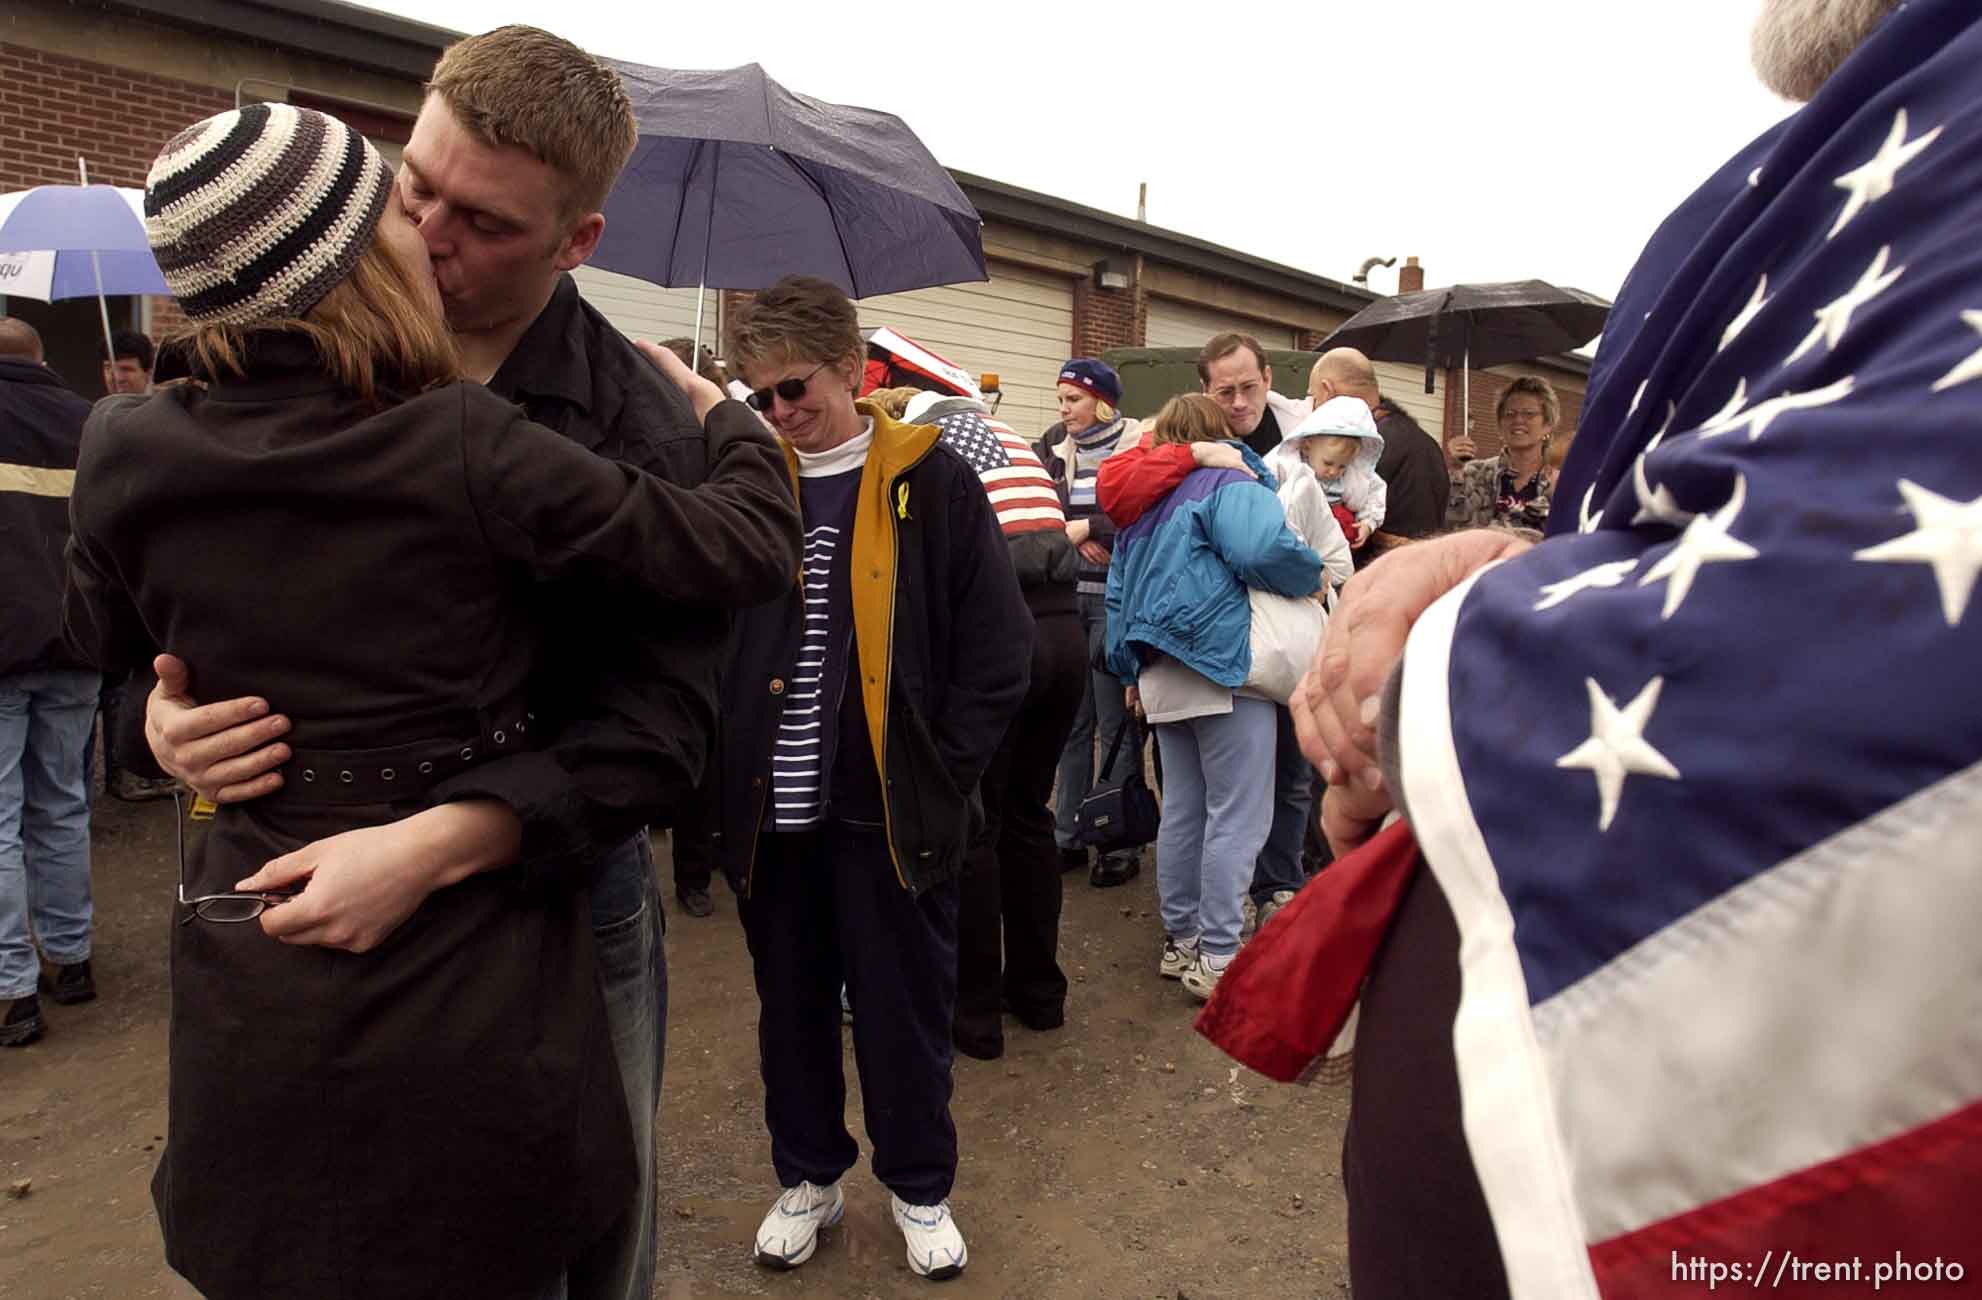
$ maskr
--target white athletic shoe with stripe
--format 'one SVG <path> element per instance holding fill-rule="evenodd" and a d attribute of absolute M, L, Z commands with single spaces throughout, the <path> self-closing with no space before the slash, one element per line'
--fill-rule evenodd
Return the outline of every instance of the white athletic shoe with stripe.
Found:
<path fill-rule="evenodd" d="M 816 1249 L 818 1232 L 839 1223 L 845 1209 L 839 1182 L 823 1187 L 804 1181 L 784 1191 L 760 1224 L 755 1237 L 755 1256 L 760 1263 L 779 1270 L 796 1268 L 810 1258 Z"/>
<path fill-rule="evenodd" d="M 909 1266 L 916 1274 L 934 1280 L 943 1280 L 957 1276 L 963 1271 L 968 1259 L 967 1249 L 946 1201 L 933 1206 L 911 1206 L 896 1196 L 891 1196 L 894 1220 L 905 1236 Z"/>

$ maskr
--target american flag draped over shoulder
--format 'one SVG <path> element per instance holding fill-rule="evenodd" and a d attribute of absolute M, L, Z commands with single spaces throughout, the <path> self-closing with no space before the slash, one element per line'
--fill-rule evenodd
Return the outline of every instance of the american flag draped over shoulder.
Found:
<path fill-rule="evenodd" d="M 1893 14 L 1809 105 L 1740 154 L 1660 228 L 1614 307 L 1546 543 L 1482 574 L 1426 612 L 1406 651 L 1400 750 L 1413 827 L 1460 923 L 1464 993 L 1454 1032 L 1469 1143 L 1517 1297 L 1703 1294 L 1710 1276 L 1802 1294 L 1817 1283 L 1812 1263 L 1855 1264 L 1862 1294 L 1880 1267 L 1949 1265 L 1982 1276 L 1982 748 L 1982 12 L 1966 0 L 1911 0 Z"/>
<path fill-rule="evenodd" d="M 978 474 L 988 494 L 1003 532 L 1008 536 L 1050 529 L 1064 529 L 1066 521 L 1053 483 L 1033 449 L 1018 435 L 1003 423 L 972 410 L 946 414 L 935 421 L 944 443 L 960 454 Z"/>

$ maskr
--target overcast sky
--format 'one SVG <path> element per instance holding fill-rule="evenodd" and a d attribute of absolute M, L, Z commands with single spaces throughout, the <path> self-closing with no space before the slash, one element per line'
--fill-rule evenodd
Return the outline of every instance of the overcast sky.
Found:
<path fill-rule="evenodd" d="M 1734 151 L 1791 110 L 1752 78 L 1746 36 L 1759 0 L 1394 0 L 1208 3 L 1162 10 L 1216 14 L 1198 23 L 1134 3 L 785 3 L 781 0 L 659 6 L 588 0 L 371 0 L 371 6 L 468 33 L 515 21 L 545 26 L 599 54 L 670 68 L 719 68 L 754 61 L 794 91 L 901 115 L 946 166 L 1132 216 L 1139 182 L 1148 181 L 1151 223 L 1344 281 L 1367 255 L 1421 257 L 1431 284 L 1538 277 L 1612 296 L 1656 223 Z M 1395 270 L 1376 270 L 1370 286 L 1393 292 Z"/>

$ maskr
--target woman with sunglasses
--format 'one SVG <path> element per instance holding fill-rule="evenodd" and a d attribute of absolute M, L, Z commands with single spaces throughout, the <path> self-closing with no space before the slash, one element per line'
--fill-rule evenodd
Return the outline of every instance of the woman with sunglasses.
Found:
<path fill-rule="evenodd" d="M 984 813 L 975 789 L 1026 694 L 1034 631 L 991 502 L 974 469 L 929 426 L 900 424 L 873 402 L 855 402 L 866 353 L 853 304 L 832 283 L 789 276 L 731 314 L 727 352 L 784 445 L 805 531 L 803 576 L 781 599 L 743 615 L 724 689 L 719 843 L 754 963 L 767 1124 L 780 1193 L 757 1231 L 753 1252 L 769 1268 L 800 1266 L 844 1211 L 840 1180 L 859 1154 L 845 1127 L 840 988 L 846 986 L 874 1175 L 890 1192 L 913 1272 L 940 1279 L 962 1272 L 968 1253 L 947 1201 L 957 1171 L 957 1140 L 949 1109 L 958 958 L 959 873 Z"/>
<path fill-rule="evenodd" d="M 168 284 L 194 328 L 188 347 L 203 384 L 99 403 L 88 427 L 74 495 L 67 629 L 74 645 L 106 666 L 141 662 L 161 646 L 197 665 L 204 690 L 282 700 L 293 724 L 282 789 L 220 810 L 182 859 L 172 953 L 169 1138 L 152 1186 L 170 1264 L 208 1297 L 543 1297 L 563 1295 L 565 1265 L 623 1208 L 636 1166 L 597 978 L 584 882 L 529 856 L 506 806 L 479 798 L 424 807 L 426 790 L 491 758 L 531 749 L 555 719 L 537 717 L 526 688 L 542 644 L 537 599 L 552 585 L 715 604 L 772 594 L 720 590 L 736 580 L 690 553 L 698 535 L 720 542 L 737 524 L 736 475 L 791 510 L 773 446 L 749 413 L 674 363 L 670 372 L 705 416 L 723 490 L 691 493 L 586 452 L 460 376 L 425 249 L 375 149 L 333 118 L 274 103 L 200 122 L 166 145 L 146 188 L 147 231 Z M 463 824 L 500 830 L 509 843 L 472 873 L 406 875 L 368 864 L 363 843 Z M 352 851 L 306 863 L 296 849 L 329 837 Z"/>

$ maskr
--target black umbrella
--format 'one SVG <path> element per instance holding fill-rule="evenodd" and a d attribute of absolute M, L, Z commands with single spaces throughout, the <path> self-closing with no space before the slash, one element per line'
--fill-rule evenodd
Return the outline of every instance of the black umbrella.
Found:
<path fill-rule="evenodd" d="M 1392 296 L 1372 303 L 1333 332 L 1320 347 L 1351 346 L 1375 360 L 1424 363 L 1427 393 L 1433 391 L 1433 375 L 1438 368 L 1484 368 L 1571 350 L 1600 334 L 1611 304 L 1591 294 L 1537 280 L 1451 286 Z"/>

